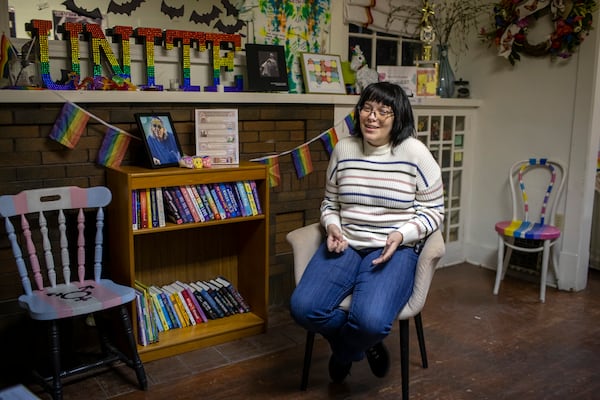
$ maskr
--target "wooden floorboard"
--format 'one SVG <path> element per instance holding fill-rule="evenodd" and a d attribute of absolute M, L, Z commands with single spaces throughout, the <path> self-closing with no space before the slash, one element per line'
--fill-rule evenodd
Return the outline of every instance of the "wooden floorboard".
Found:
<path fill-rule="evenodd" d="M 441 269 L 436 272 L 423 315 L 423 320 L 430 368 L 422 370 L 413 322 L 410 327 L 410 399 L 517 399 L 521 400 L 558 399 L 600 399 L 600 271 L 590 271 L 588 286 L 584 291 L 574 293 L 548 288 L 545 304 L 539 302 L 539 288 L 537 284 L 509 277 L 502 283 L 498 297 L 492 295 L 494 272 L 473 265 L 463 264 Z M 304 392 L 298 390 L 304 349 L 304 332 L 291 321 L 286 310 L 273 309 L 269 333 L 175 357 L 145 364 L 150 384 L 147 392 L 136 390 L 134 377 L 125 367 L 65 386 L 65 399 L 80 399 L 84 392 L 86 400 L 113 398 L 120 399 L 349 399 L 401 399 L 398 324 L 385 342 L 392 354 L 392 367 L 389 375 L 379 379 L 372 375 L 365 360 L 354 364 L 350 376 L 343 384 L 331 384 L 327 372 L 327 363 L 330 355 L 327 343 L 321 338 L 316 339 L 308 390 Z"/>

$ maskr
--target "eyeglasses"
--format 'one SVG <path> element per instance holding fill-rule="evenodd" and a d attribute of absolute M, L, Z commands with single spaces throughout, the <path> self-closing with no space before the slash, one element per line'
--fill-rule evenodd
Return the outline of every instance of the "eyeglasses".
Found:
<path fill-rule="evenodd" d="M 159 124 L 152 124 L 151 127 L 154 128 L 163 128 L 163 126 Z"/>
<path fill-rule="evenodd" d="M 365 116 L 370 116 L 373 112 L 375 116 L 375 117 L 381 119 L 386 119 L 392 116 L 394 116 L 394 112 L 391 110 L 385 110 L 381 109 L 377 110 L 367 104 L 359 109 L 359 112 Z"/>

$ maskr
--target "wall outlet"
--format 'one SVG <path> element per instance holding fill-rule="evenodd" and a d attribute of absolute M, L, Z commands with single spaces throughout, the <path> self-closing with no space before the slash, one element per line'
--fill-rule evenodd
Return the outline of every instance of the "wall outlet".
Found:
<path fill-rule="evenodd" d="M 558 214 L 555 214 L 554 222 L 556 227 L 560 230 L 562 231 L 564 227 L 564 214 L 556 213 Z"/>

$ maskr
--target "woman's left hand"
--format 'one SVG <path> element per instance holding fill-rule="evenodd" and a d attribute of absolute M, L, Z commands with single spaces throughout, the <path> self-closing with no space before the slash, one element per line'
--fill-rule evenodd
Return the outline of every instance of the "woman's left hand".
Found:
<path fill-rule="evenodd" d="M 397 249 L 401 244 L 403 240 L 403 236 L 402 233 L 396 231 L 389 234 L 386 243 L 385 247 L 384 247 L 380 256 L 372 261 L 372 264 L 377 265 L 385 262 L 389 260 Z"/>

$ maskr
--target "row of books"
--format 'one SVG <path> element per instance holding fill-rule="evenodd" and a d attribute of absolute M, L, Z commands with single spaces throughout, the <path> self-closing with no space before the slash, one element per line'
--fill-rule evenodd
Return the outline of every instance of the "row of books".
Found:
<path fill-rule="evenodd" d="M 177 224 L 201 222 L 262 214 L 262 209 L 255 181 L 251 180 L 244 181 L 151 188 L 132 190 L 132 226 L 133 230 L 165 226 L 167 221 Z"/>
<path fill-rule="evenodd" d="M 230 281 L 221 276 L 214 279 L 187 283 L 176 281 L 164 286 L 148 285 L 136 280 L 134 287 L 136 294 L 136 305 L 138 328 L 138 343 L 144 346 L 159 341 L 159 333 L 173 329 L 177 329 L 204 323 L 208 321 L 240 313 L 250 312 L 250 307 L 239 292 Z"/>

